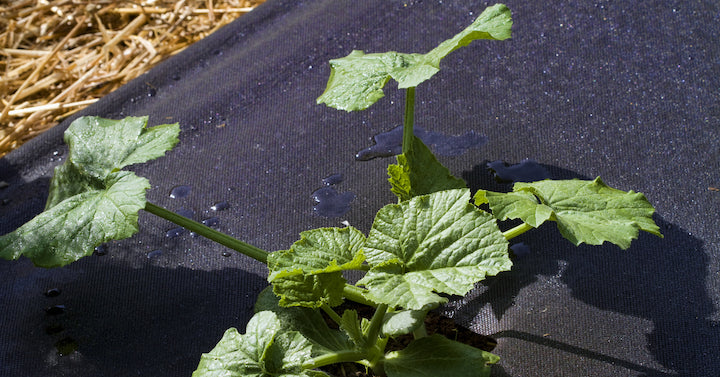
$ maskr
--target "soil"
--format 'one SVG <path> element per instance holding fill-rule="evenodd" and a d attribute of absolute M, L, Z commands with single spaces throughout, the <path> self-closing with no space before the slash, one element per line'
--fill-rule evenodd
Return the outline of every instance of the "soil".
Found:
<path fill-rule="evenodd" d="M 445 317 L 434 311 L 430 311 L 426 317 L 425 322 L 426 330 L 428 335 L 438 334 L 450 339 L 490 352 L 494 349 L 497 344 L 496 340 L 488 336 L 479 334 L 459 325 L 451 318 Z M 369 371 L 362 365 L 354 363 L 342 363 L 332 365 L 322 368 L 323 371 L 335 377 L 376 377 L 376 375 Z M 412 333 L 398 337 L 392 338 L 388 341 L 386 352 L 398 350 L 405 348 L 413 339 Z M 356 309 L 361 317 L 370 318 L 374 312 L 374 308 L 350 303 L 335 308 L 337 312 L 341 313 L 346 309 Z M 326 320 L 330 326 L 337 327 L 332 320 L 326 317 Z"/>

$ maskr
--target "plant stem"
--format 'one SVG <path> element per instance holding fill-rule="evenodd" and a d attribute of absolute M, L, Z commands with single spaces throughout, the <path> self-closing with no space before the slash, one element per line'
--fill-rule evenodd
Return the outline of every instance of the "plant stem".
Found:
<path fill-rule="evenodd" d="M 330 364 L 346 362 L 355 362 L 367 358 L 364 352 L 352 350 L 345 350 L 347 351 L 342 351 L 325 354 L 318 356 L 307 361 L 302 364 L 302 369 L 315 369 Z"/>
<path fill-rule="evenodd" d="M 414 135 L 414 114 L 415 92 L 415 87 L 410 87 L 406 89 L 405 111 L 404 116 L 402 150 L 403 155 L 408 152 L 412 143 Z"/>
<path fill-rule="evenodd" d="M 363 295 L 363 289 L 353 285 L 346 284 L 344 288 L 343 293 L 344 297 L 350 300 L 355 302 L 373 307 L 378 307 L 375 303 L 366 299 Z"/>
<path fill-rule="evenodd" d="M 388 308 L 388 304 L 379 304 L 376 309 L 365 334 L 368 341 L 373 343 L 365 345 L 369 348 L 374 345 L 378 338 L 383 321 Z"/>
<path fill-rule="evenodd" d="M 518 236 L 522 234 L 531 229 L 535 229 L 532 226 L 527 224 L 523 222 L 523 223 L 519 225 L 504 232 L 503 231 L 503 236 L 508 240 L 509 240 Z"/>
<path fill-rule="evenodd" d="M 322 304 L 321 308 L 336 324 L 340 325 L 342 322 L 342 318 L 327 304 Z"/>
<path fill-rule="evenodd" d="M 146 202 L 145 210 L 151 213 L 176 224 L 188 230 L 248 256 L 261 262 L 267 264 L 267 260 L 268 252 L 254 246 L 238 240 L 230 236 L 220 232 L 205 225 L 182 216 L 163 208 L 149 202 Z"/>

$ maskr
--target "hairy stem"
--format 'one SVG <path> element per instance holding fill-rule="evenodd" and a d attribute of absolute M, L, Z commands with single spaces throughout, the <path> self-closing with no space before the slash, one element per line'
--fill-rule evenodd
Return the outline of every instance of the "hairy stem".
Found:
<path fill-rule="evenodd" d="M 254 246 L 238 240 L 230 236 L 220 232 L 205 225 L 182 216 L 163 208 L 149 202 L 146 202 L 145 210 L 151 213 L 176 224 L 188 230 L 218 243 L 248 256 L 261 262 L 267 264 L 267 260 L 268 252 Z"/>
<path fill-rule="evenodd" d="M 518 236 L 528 231 L 529 230 L 534 229 L 532 226 L 527 224 L 523 222 L 523 223 L 519 225 L 504 232 L 503 231 L 503 236 L 508 240 L 509 240 Z"/>
<path fill-rule="evenodd" d="M 414 114 L 415 92 L 415 87 L 410 87 L 406 89 L 405 111 L 404 116 L 403 132 L 402 147 L 402 152 L 403 154 L 407 153 L 412 143 L 414 135 Z"/>

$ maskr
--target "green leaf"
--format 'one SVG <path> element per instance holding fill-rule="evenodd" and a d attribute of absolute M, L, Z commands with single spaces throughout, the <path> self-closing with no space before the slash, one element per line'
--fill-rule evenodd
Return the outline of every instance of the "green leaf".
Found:
<path fill-rule="evenodd" d="M 637 238 L 640 230 L 662 237 L 659 228 L 651 218 L 655 210 L 642 193 L 626 192 L 609 187 L 599 177 L 592 181 L 578 180 L 547 180 L 529 183 L 516 183 L 512 193 L 497 193 L 481 190 L 474 196 L 476 204 L 487 202 L 495 215 L 499 220 L 512 219 L 519 219 L 536 228 L 547 220 L 555 221 L 561 234 L 576 245 L 583 243 L 599 245 L 607 241 L 627 250 L 632 240 Z"/>
<path fill-rule="evenodd" d="M 289 250 L 276 251 L 268 256 L 268 267 L 270 271 L 268 281 L 273 284 L 275 294 L 281 297 L 280 306 L 303 306 L 317 308 L 324 303 L 334 307 L 342 303 L 343 291 L 346 281 L 342 275 L 342 270 L 361 269 L 364 261 L 364 256 L 360 250 L 365 241 L 365 236 L 358 230 L 352 227 L 344 228 L 323 228 L 302 232 L 301 239 L 293 244 Z"/>
<path fill-rule="evenodd" d="M 263 311 L 254 315 L 247 324 L 246 332 L 243 336 L 233 328 L 227 330 L 221 340 L 211 352 L 203 354 L 193 377 L 262 377 L 281 376 L 285 377 L 318 376 L 328 376 L 321 372 L 303 369 L 302 364 L 311 358 L 311 343 L 296 331 L 280 332 L 281 325 L 276 315 L 269 311 Z"/>
<path fill-rule="evenodd" d="M 386 336 L 396 336 L 410 333 L 422 325 L 427 314 L 427 310 L 399 310 L 401 311 L 389 312 L 385 314 L 382 327 L 382 333 Z"/>
<path fill-rule="evenodd" d="M 95 247 L 104 242 L 130 237 L 138 231 L 137 220 L 139 210 L 145 207 L 145 192 L 150 186 L 147 179 L 137 177 L 134 173 L 119 171 L 122 167 L 161 156 L 176 144 L 179 128 L 178 124 L 157 126 L 150 129 L 145 129 L 147 118 L 127 118 L 119 121 L 92 117 L 82 117 L 74 121 L 65 133 L 65 140 L 70 146 L 69 158 L 64 164 L 55 168 L 45 211 L 13 232 L 0 237 L 0 257 L 7 259 L 16 259 L 21 255 L 28 256 L 37 266 L 48 267 L 63 266 L 92 253 Z"/>
<path fill-rule="evenodd" d="M 490 375 L 490 365 L 495 363 L 500 359 L 496 355 L 443 337 L 439 335 L 427 336 L 414 341 L 403 350 L 390 352 L 385 356 L 384 365 L 388 377 L 433 377 L 442 376 L 465 377 L 485 377 Z"/>
<path fill-rule="evenodd" d="M 272 288 L 268 287 L 262 291 L 259 295 L 254 308 L 256 312 L 265 311 L 271 311 L 275 313 L 280 321 L 281 325 L 281 331 L 298 331 L 313 344 L 313 356 L 346 350 L 350 350 L 354 348 L 353 344 L 343 331 L 330 329 L 322 316 L 317 309 L 296 306 L 292 307 L 283 307 L 279 305 L 279 298 L 272 292 Z"/>
<path fill-rule="evenodd" d="M 110 174 L 102 183 L 103 188 L 99 189 L 88 188 L 83 192 L 67 198 L 37 216 L 13 232 L 0 237 L 0 257 L 7 259 L 17 259 L 20 255 L 24 255 L 32 260 L 35 265 L 43 267 L 58 267 L 68 264 L 92 253 L 95 247 L 110 240 L 123 239 L 131 236 L 137 232 L 138 211 L 145 207 L 145 192 L 150 186 L 148 179 L 137 177 L 133 172 L 120 171 Z"/>
<path fill-rule="evenodd" d="M 64 134 L 64 139 L 70 148 L 70 160 L 90 176 L 102 179 L 111 172 L 133 164 L 145 162 L 163 156 L 165 152 L 173 148 L 178 141 L 179 127 L 177 123 L 156 126 L 149 129 L 146 128 L 148 117 L 129 117 L 119 120 L 104 119 L 97 117 L 81 117 L 74 121 Z"/>
<path fill-rule="evenodd" d="M 408 200 L 413 197 L 428 194 L 439 191 L 466 187 L 465 182 L 453 176 L 448 169 L 437 160 L 430 150 L 418 137 L 414 136 L 412 144 L 406 153 L 396 156 L 398 164 L 388 165 L 389 181 L 391 185 L 391 190 L 402 201 Z"/>
<path fill-rule="evenodd" d="M 448 300 L 432 292 L 463 295 L 473 288 L 474 284 L 489 275 L 494 275 L 502 271 L 509 270 L 512 264 L 508 255 L 508 244 L 491 215 L 469 204 L 469 189 L 454 189 L 416 197 L 402 203 L 385 206 L 378 212 L 363 250 L 372 269 L 357 284 L 367 286 L 369 299 L 395 307 L 418 310 L 423 310 L 443 303 Z"/>
<path fill-rule="evenodd" d="M 367 54 L 359 50 L 352 51 L 348 56 L 330 61 L 331 73 L 325 92 L 317 99 L 317 104 L 324 103 L 331 107 L 348 111 L 361 110 L 368 107 L 384 96 L 382 87 L 392 78 L 398 82 L 400 89 L 414 87 L 428 79 L 440 70 L 440 61 L 449 53 L 478 39 L 502 40 L 510 38 L 512 22 L 510 10 L 504 5 L 499 4 L 488 8 L 467 28 L 452 38 L 443 42 L 427 54 L 411 54 L 392 52 Z"/>

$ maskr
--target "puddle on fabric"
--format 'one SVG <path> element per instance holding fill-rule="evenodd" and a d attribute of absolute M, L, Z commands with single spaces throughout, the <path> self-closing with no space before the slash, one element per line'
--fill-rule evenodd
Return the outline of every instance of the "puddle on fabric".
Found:
<path fill-rule="evenodd" d="M 344 178 L 341 174 L 333 174 L 323 179 L 325 186 L 313 192 L 311 196 L 316 203 L 313 210 L 318 215 L 329 218 L 340 217 L 347 213 L 350 209 L 350 203 L 355 199 L 356 195 L 350 192 L 339 193 L 333 186 L 342 182 Z"/>
<path fill-rule="evenodd" d="M 180 185 L 172 188 L 169 194 L 170 198 L 177 199 L 185 197 L 189 195 L 191 191 L 191 186 L 187 185 Z"/>
<path fill-rule="evenodd" d="M 158 249 L 151 251 L 147 254 L 147 258 L 150 259 L 161 256 L 162 254 L 162 249 Z"/>
<path fill-rule="evenodd" d="M 461 155 L 470 149 L 478 148 L 487 143 L 488 140 L 486 136 L 480 135 L 471 130 L 459 136 L 446 135 L 438 132 L 427 131 L 416 125 L 414 131 L 415 135 L 423 141 L 435 154 L 445 156 L 457 156 Z M 375 145 L 359 151 L 356 155 L 356 159 L 362 161 L 366 161 L 381 157 L 389 157 L 397 155 L 402 152 L 402 140 L 403 126 L 398 126 L 389 131 L 378 134 L 373 137 Z"/>
<path fill-rule="evenodd" d="M 533 160 L 529 159 L 526 159 L 515 165 L 509 165 L 501 160 L 494 161 L 487 164 L 488 168 L 494 171 L 495 180 L 502 183 L 511 182 L 531 182 L 538 181 L 550 178 L 551 176 L 548 170 Z"/>

